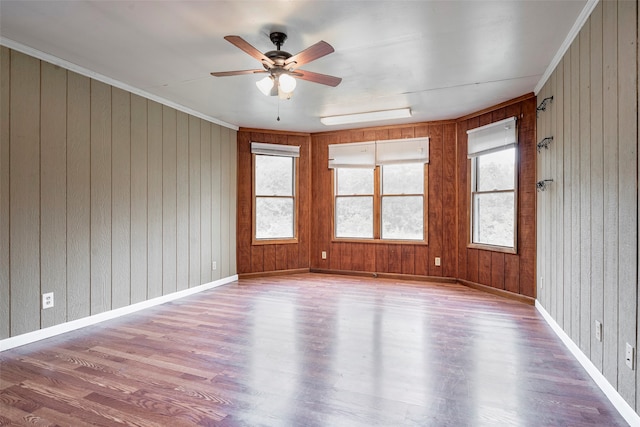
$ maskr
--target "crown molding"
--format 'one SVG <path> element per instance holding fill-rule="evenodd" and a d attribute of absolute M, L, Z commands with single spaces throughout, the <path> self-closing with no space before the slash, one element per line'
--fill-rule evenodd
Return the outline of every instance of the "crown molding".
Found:
<path fill-rule="evenodd" d="M 599 1 L 600 0 L 588 0 L 570 31 L 549 65 L 536 86 L 533 92 L 537 95 L 550 77 L 566 53 L 595 8 Z"/>

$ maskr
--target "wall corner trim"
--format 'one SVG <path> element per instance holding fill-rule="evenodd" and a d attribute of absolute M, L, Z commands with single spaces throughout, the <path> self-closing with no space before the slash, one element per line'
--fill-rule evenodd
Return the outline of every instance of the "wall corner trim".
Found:
<path fill-rule="evenodd" d="M 563 42 L 550 63 L 539 81 L 535 87 L 534 92 L 537 95 L 542 88 L 546 83 L 557 66 L 586 22 L 595 8 L 599 1 L 600 0 L 588 0 Z"/>
<path fill-rule="evenodd" d="M 538 300 L 535 300 L 535 306 L 545 320 L 577 360 L 583 367 L 626 421 L 632 426 L 640 426 L 640 416 L 634 410 L 622 397 L 588 358 L 570 338 L 555 321 Z"/>
<path fill-rule="evenodd" d="M 194 287 L 169 294 L 123 307 L 50 327 L 8 338 L 0 341 L 0 352 L 48 338 L 119 317 L 181 298 L 230 283 L 238 280 L 238 275 L 234 275 Z"/>
<path fill-rule="evenodd" d="M 125 83 L 85 68 L 81 66 L 22 44 L 4 37 L 0 37 L 0 45 L 61 67 L 76 73 L 93 79 L 140 96 L 147 99 L 152 100 L 164 105 L 207 121 L 237 131 L 239 127 L 187 107 L 164 98 L 129 85 Z"/>

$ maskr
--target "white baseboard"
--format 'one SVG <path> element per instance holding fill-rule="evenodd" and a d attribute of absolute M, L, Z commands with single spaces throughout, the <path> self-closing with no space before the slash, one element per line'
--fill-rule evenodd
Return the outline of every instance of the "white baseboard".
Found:
<path fill-rule="evenodd" d="M 198 286 L 123 307 L 83 318 L 57 325 L 1 340 L 0 341 L 0 352 L 75 330 L 91 325 L 126 315 L 138 311 L 178 299 L 232 282 L 238 280 L 238 276 L 234 275 Z"/>
<path fill-rule="evenodd" d="M 588 358 L 562 329 L 540 303 L 536 299 L 535 304 L 536 308 L 569 350 L 592 378 L 617 410 L 629 424 L 631 426 L 640 426 L 640 416 L 635 411 L 622 397 Z"/>

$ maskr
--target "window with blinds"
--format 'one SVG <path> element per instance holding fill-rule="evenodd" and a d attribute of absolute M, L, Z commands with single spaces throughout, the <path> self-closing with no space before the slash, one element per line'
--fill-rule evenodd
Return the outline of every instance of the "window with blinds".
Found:
<path fill-rule="evenodd" d="M 299 147 L 274 144 L 254 143 L 250 144 L 253 157 L 253 193 L 254 243 L 270 243 L 286 241 L 295 242 L 296 236 L 296 214 L 297 210 L 296 195 L 296 168 L 299 155 Z"/>
<path fill-rule="evenodd" d="M 471 161 L 470 204 L 470 217 L 471 221 L 470 246 L 487 246 L 491 249 L 509 252 L 516 252 L 517 248 L 517 133 L 516 118 L 513 117 L 468 131 L 468 156 Z"/>
<path fill-rule="evenodd" d="M 426 184 L 428 157 L 428 138 L 405 139 L 329 145 L 329 168 L 334 170 L 334 238 L 339 239 L 406 241 L 426 242 Z"/>

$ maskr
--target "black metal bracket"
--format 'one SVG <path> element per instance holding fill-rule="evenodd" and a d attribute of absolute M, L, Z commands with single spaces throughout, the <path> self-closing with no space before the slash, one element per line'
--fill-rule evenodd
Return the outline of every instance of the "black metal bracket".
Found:
<path fill-rule="evenodd" d="M 276 45 L 277 49 L 279 51 L 287 38 L 287 34 L 280 32 L 273 32 L 271 33 L 270 34 L 270 39 L 274 45 Z"/>
<path fill-rule="evenodd" d="M 549 184 L 553 182 L 553 179 L 547 179 L 539 181 L 536 183 L 536 187 L 537 191 L 545 191 L 549 185 Z"/>
<path fill-rule="evenodd" d="M 541 111 L 546 111 L 547 106 L 553 101 L 553 96 L 545 98 L 544 98 L 540 104 L 537 108 L 537 114 Z"/>
<path fill-rule="evenodd" d="M 548 149 L 550 144 L 553 140 L 554 139 L 552 135 L 551 137 L 547 137 L 540 141 L 537 145 L 537 149 L 538 153 L 540 152 L 542 148 Z"/>

